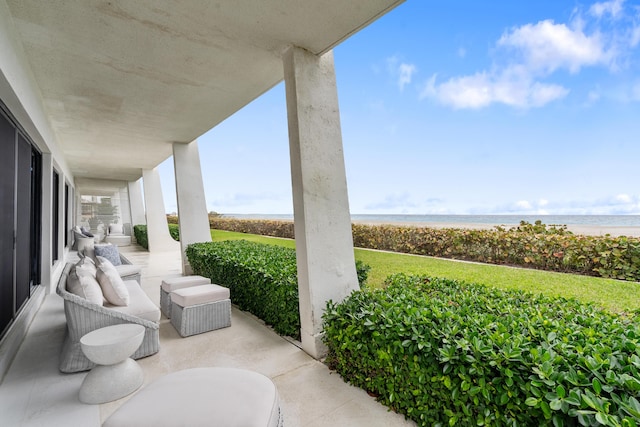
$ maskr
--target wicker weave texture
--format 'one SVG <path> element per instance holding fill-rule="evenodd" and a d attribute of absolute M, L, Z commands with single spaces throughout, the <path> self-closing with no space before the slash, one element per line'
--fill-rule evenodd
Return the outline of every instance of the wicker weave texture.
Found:
<path fill-rule="evenodd" d="M 160 285 L 160 308 L 163 315 L 169 319 L 171 318 L 171 300 L 170 293 L 166 292 Z"/>
<path fill-rule="evenodd" d="M 181 336 L 185 337 L 231 326 L 231 303 L 230 299 L 184 307 L 172 302 L 171 309 L 171 323 Z"/>
<path fill-rule="evenodd" d="M 59 368 L 61 372 L 69 373 L 89 370 L 95 366 L 83 353 L 80 344 L 80 338 L 91 331 L 113 325 L 131 323 L 139 324 L 145 327 L 145 336 L 140 347 L 131 357 L 135 359 L 146 357 L 159 351 L 159 324 L 88 302 L 87 300 L 71 293 L 66 290 L 66 283 L 69 272 L 74 263 L 67 263 L 57 285 L 56 291 L 64 300 L 64 307 L 67 324 L 67 331 L 61 355 Z"/>

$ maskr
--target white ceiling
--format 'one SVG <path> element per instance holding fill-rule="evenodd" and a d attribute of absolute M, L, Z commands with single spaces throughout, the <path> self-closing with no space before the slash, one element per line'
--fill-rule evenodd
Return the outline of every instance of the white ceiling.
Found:
<path fill-rule="evenodd" d="M 17 32 L 38 85 L 49 120 L 70 167 L 76 177 L 114 179 L 126 181 L 139 179 L 142 169 L 153 168 L 171 155 L 173 142 L 190 142 L 221 122 L 283 79 L 282 52 L 292 44 L 318 54 L 324 53 L 404 0 L 134 0 L 7 0 Z"/>

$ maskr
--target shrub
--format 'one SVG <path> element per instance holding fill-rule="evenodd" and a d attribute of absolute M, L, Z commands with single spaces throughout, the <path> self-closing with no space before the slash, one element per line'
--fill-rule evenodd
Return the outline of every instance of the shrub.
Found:
<path fill-rule="evenodd" d="M 452 228 L 440 229 L 386 225 L 374 225 L 352 224 L 354 246 L 365 248 L 498 264 L 503 264 L 554 271 L 580 274 L 634 281 L 640 280 L 640 239 L 624 237 L 575 235 L 566 230 L 566 226 L 547 226 L 538 221 L 533 225 L 523 221 L 520 226 L 507 229 L 499 227 L 489 230 L 456 229 Z"/>
<path fill-rule="evenodd" d="M 133 227 L 134 233 L 134 235 L 136 240 L 139 245 L 148 250 L 148 245 L 147 226 L 145 225 L 136 225 Z"/>
<path fill-rule="evenodd" d="M 325 341 L 329 349 L 327 363 L 348 381 L 366 390 L 387 405 L 423 426 L 432 425 L 583 425 L 636 426 L 640 417 L 640 350 L 638 346 L 640 328 L 635 318 L 626 319 L 571 300 L 538 296 L 517 291 L 504 291 L 449 280 L 415 276 L 396 275 L 389 278 L 387 290 L 355 292 L 341 304 L 329 303 L 324 315 Z"/>
<path fill-rule="evenodd" d="M 438 229 L 425 227 L 357 224 L 352 224 L 353 240 L 356 247 L 489 263 L 512 265 L 524 267 L 634 281 L 640 281 L 640 238 L 574 235 L 563 225 L 545 225 L 540 220 L 532 224 L 522 221 L 519 226 L 510 228 L 498 227 L 487 230 L 457 229 L 453 228 Z M 292 221 L 230 219 L 210 216 L 210 226 L 215 229 L 285 238 L 294 238 L 294 226 Z"/>
<path fill-rule="evenodd" d="M 251 234 L 292 239 L 294 238 L 294 223 L 291 221 L 265 220 L 250 220 L 225 218 L 209 215 L 210 228 L 214 229 Z"/>
<path fill-rule="evenodd" d="M 148 250 L 148 242 L 147 225 L 135 225 L 133 228 L 135 238 L 138 244 L 144 248 Z M 168 224 L 169 228 L 169 232 L 171 236 L 174 240 L 179 241 L 179 229 L 178 225 L 174 224 Z"/>
<path fill-rule="evenodd" d="M 273 327 L 277 333 L 299 338 L 300 322 L 298 300 L 296 257 L 295 249 L 256 243 L 240 240 L 231 241 L 197 243 L 188 245 L 186 253 L 194 273 L 210 278 L 213 282 L 230 288 L 232 302 L 241 309 L 252 313 Z M 365 281 L 369 266 L 357 262 L 358 279 Z"/>
<path fill-rule="evenodd" d="M 175 241 L 179 241 L 180 240 L 179 235 L 179 225 L 177 224 L 168 223 L 169 231 L 169 232 L 171 236 Z"/>

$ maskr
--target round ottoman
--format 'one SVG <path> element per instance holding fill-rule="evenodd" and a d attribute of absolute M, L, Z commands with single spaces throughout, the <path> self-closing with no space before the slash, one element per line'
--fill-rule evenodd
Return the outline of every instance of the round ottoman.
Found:
<path fill-rule="evenodd" d="M 158 379 L 142 389 L 111 415 L 103 425 L 107 427 L 140 426 L 164 427 L 168 426 L 278 427 L 283 425 L 278 394 L 273 382 L 265 376 L 252 371 L 230 368 L 194 368 L 169 374 Z"/>

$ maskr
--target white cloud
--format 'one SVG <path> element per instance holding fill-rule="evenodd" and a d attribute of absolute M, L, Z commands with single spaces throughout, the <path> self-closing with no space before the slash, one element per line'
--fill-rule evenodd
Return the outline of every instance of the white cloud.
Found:
<path fill-rule="evenodd" d="M 415 65 L 411 64 L 401 63 L 398 69 L 399 72 L 398 85 L 401 91 L 403 90 L 405 85 L 410 84 L 412 79 L 412 75 L 418 70 Z"/>
<path fill-rule="evenodd" d="M 615 197 L 615 200 L 620 202 L 623 203 L 631 203 L 632 201 L 632 197 L 626 194 L 620 194 Z"/>
<path fill-rule="evenodd" d="M 387 58 L 387 69 L 391 77 L 395 79 L 400 91 L 403 91 L 405 86 L 411 83 L 414 74 L 418 72 L 417 67 L 413 64 L 399 61 L 401 60 L 396 56 L 392 56 L 394 57 Z"/>
<path fill-rule="evenodd" d="M 613 0 L 609 1 L 596 3 L 591 6 L 589 10 L 590 14 L 598 18 L 600 18 L 609 13 L 613 19 L 617 18 L 622 14 L 624 0 Z"/>
<path fill-rule="evenodd" d="M 523 57 L 525 65 L 533 72 L 542 72 L 547 74 L 561 68 L 566 68 L 572 73 L 576 73 L 584 66 L 589 66 L 599 64 L 606 64 L 610 62 L 612 54 L 607 52 L 600 34 L 596 32 L 587 36 L 578 25 L 572 29 L 563 24 L 556 24 L 550 19 L 533 24 L 528 24 L 514 29 L 504 34 L 498 41 L 498 46 L 516 48 Z"/>
<path fill-rule="evenodd" d="M 520 108 L 540 107 L 557 99 L 563 98 L 569 93 L 568 89 L 559 85 L 536 82 L 526 75 L 519 75 L 512 69 L 507 69 L 498 75 L 482 72 L 474 75 L 455 78 L 450 79 L 440 84 L 436 84 L 436 75 L 432 76 L 425 86 L 419 97 L 424 98 L 432 98 L 443 104 L 459 109 L 476 109 L 486 107 L 494 103 L 500 103 L 510 106 Z"/>
<path fill-rule="evenodd" d="M 617 194 L 619 195 L 605 197 L 591 200 L 562 200 L 550 201 L 546 199 L 542 199 L 535 201 L 520 200 L 515 202 L 499 206 L 489 211 L 485 209 L 483 213 L 498 214 L 544 215 L 548 214 L 555 215 L 616 215 L 623 214 L 636 215 L 640 214 L 640 195 Z"/>
<path fill-rule="evenodd" d="M 454 76 L 437 82 L 435 73 L 424 85 L 420 95 L 421 99 L 429 98 L 456 109 L 479 109 L 495 104 L 502 104 L 519 109 L 538 108 L 565 97 L 571 92 L 567 86 L 550 81 L 558 71 L 565 71 L 577 75 L 583 68 L 601 66 L 617 73 L 621 66 L 628 66 L 630 49 L 640 44 L 640 26 L 636 22 L 640 16 L 625 15 L 624 0 L 613 0 L 593 4 L 585 18 L 577 11 L 568 23 L 557 23 L 552 20 L 545 20 L 516 27 L 506 30 L 496 42 L 496 61 L 489 69 L 462 76 Z M 599 100 L 600 92 L 591 91 L 587 96 L 586 106 Z M 595 19 L 610 16 L 617 20 L 615 26 Z M 637 93 L 633 90 L 633 99 L 640 99 L 640 86 Z"/>

